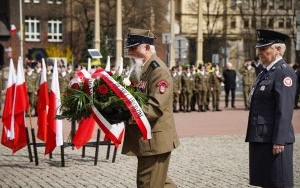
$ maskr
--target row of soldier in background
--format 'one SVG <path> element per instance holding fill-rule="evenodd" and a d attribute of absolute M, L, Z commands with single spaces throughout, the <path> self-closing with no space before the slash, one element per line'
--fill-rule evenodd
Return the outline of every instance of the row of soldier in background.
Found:
<path fill-rule="evenodd" d="M 209 110 L 210 99 L 212 99 L 212 111 L 221 111 L 220 107 L 221 85 L 222 81 L 224 83 L 225 99 L 225 108 L 228 108 L 229 99 L 229 95 L 231 92 L 231 107 L 234 108 L 236 84 L 236 72 L 232 67 L 231 63 L 226 63 L 226 69 L 221 73 L 218 66 L 208 63 L 207 64 L 201 65 L 197 68 L 194 66 L 186 67 L 184 71 L 182 66 L 172 67 L 171 72 L 174 81 L 173 110 L 175 112 L 181 111 L 186 112 L 195 111 L 204 112 Z M 31 110 L 31 115 L 37 115 L 36 106 L 37 108 L 38 93 L 40 81 L 41 69 L 42 71 L 41 63 L 38 63 L 32 66 L 34 64 L 27 64 L 25 71 L 25 78 Z M 248 97 L 252 86 L 258 74 L 262 71 L 263 67 L 256 58 L 253 62 L 249 59 L 246 59 L 242 67 L 238 70 L 242 77 L 243 89 L 243 94 L 245 110 L 249 110 L 249 101 Z M 85 68 L 84 66 L 79 65 L 75 65 L 75 70 L 72 64 L 68 64 L 66 68 L 63 63 L 58 63 L 60 92 L 64 93 L 70 81 L 74 77 L 75 72 Z M 5 89 L 4 73 L 0 70 L 0 89 L 2 95 Z M 47 77 L 48 83 L 51 83 L 52 77 L 52 65 L 47 65 Z M 299 67 L 295 64 L 293 67 L 298 77 L 298 85 L 300 82 L 300 74 Z M 125 66 L 122 74 L 126 77 L 130 71 L 130 66 Z M 298 109 L 297 101 L 299 100 L 299 84 L 298 89 L 295 99 L 295 109 Z M 116 67 L 113 65 L 111 68 L 112 75 L 116 73 Z M 48 84 L 49 90 L 50 91 L 51 84 Z M 91 67 L 95 70 L 98 67 Z"/>
<path fill-rule="evenodd" d="M 42 70 L 42 65 L 39 61 L 35 64 L 31 63 L 26 65 L 24 70 L 24 74 L 25 80 L 28 96 L 30 107 L 30 112 L 29 112 L 31 116 L 37 116 L 37 110 L 38 93 L 40 85 L 40 82 Z M 68 64 L 66 68 L 64 64 L 58 63 L 58 67 L 59 73 L 58 77 L 59 79 L 60 92 L 63 93 L 65 92 L 67 87 L 75 72 L 81 70 L 82 66 L 78 65 L 75 66 L 75 71 L 73 68 L 72 64 Z M 1 94 L 4 94 L 6 87 L 6 83 L 5 74 L 3 70 L 1 70 L 0 73 L 0 86 Z M 47 70 L 46 70 L 48 85 L 48 89 L 50 93 L 51 88 L 52 74 L 53 65 L 47 65 Z M 29 116 L 28 112 L 25 116 Z"/>
<path fill-rule="evenodd" d="M 236 81 L 237 79 L 237 72 L 233 69 L 232 65 L 229 61 L 226 65 L 226 69 L 222 72 L 220 72 L 219 66 L 209 63 L 201 65 L 197 68 L 195 66 L 187 67 L 183 70 L 182 66 L 172 67 L 171 72 L 174 82 L 173 107 L 173 111 L 176 112 L 180 111 L 187 112 L 196 111 L 201 112 L 205 112 L 209 109 L 210 99 L 212 99 L 212 111 L 221 111 L 220 106 L 220 98 L 222 89 L 221 85 L 224 84 L 225 98 L 225 108 L 229 107 L 228 106 L 229 100 L 229 95 L 231 92 L 231 107 L 235 109 L 235 92 L 237 85 Z M 243 79 L 243 94 L 244 100 L 245 110 L 249 110 L 249 103 L 248 96 L 253 85 L 257 75 L 263 68 L 261 64 L 257 64 L 256 61 L 252 61 L 249 59 L 247 59 L 239 70 L 239 72 Z M 176 108 L 179 107 L 179 110 Z"/>
<path fill-rule="evenodd" d="M 24 71 L 25 79 L 28 95 L 30 107 L 30 112 L 29 112 L 31 116 L 37 116 L 37 110 L 38 93 L 39 89 L 42 70 L 42 65 L 40 61 L 36 63 L 30 63 L 26 65 Z M 74 66 L 70 64 L 65 65 L 63 62 L 59 61 L 58 64 L 58 69 L 59 75 L 58 73 L 59 84 L 61 96 L 65 93 L 71 79 L 72 79 L 76 72 L 86 68 L 86 67 L 78 64 Z M 46 67 L 46 73 L 48 85 L 48 91 L 50 92 L 51 88 L 53 63 L 47 63 Z M 4 94 L 6 87 L 6 81 L 3 69 L 0 72 L 0 87 L 1 95 Z M 115 65 L 112 65 L 110 70 L 113 75 L 117 72 Z M 128 74 L 129 70 L 129 66 L 125 66 L 122 74 Z M 94 72 L 100 66 L 92 66 L 90 72 Z M 1 110 L 1 105 L 2 100 L 0 98 L 0 112 Z M 29 116 L 28 112 L 25 116 Z"/>

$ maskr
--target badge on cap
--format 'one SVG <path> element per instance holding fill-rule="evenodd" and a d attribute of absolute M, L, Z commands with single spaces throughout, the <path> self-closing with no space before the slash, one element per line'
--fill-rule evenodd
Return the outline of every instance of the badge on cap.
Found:
<path fill-rule="evenodd" d="M 264 91 L 265 90 L 265 86 L 263 86 L 265 85 L 261 86 L 260 91 Z"/>
<path fill-rule="evenodd" d="M 292 79 L 289 77 L 285 77 L 287 78 L 284 78 L 283 82 L 285 86 L 289 87 L 292 86 Z"/>
<path fill-rule="evenodd" d="M 166 90 L 167 87 L 168 89 L 168 83 L 166 81 L 162 80 L 160 80 L 157 84 L 156 86 L 159 87 L 159 90 L 162 95 Z"/>

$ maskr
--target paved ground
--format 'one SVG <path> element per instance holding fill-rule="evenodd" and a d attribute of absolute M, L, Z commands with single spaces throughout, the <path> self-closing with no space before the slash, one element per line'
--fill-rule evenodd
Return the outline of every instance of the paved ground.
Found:
<path fill-rule="evenodd" d="M 200 113 L 196 112 L 188 113 L 179 113 L 175 114 L 176 126 L 180 137 L 181 145 L 172 154 L 171 162 L 169 170 L 170 177 L 182 188 L 208 188 L 206 187 L 237 188 L 249 187 L 248 182 L 248 145 L 244 141 L 248 112 L 243 110 L 242 101 L 238 101 L 236 109 L 225 109 L 221 112 L 210 112 Z M 106 161 L 106 147 L 101 145 L 98 164 L 94 167 L 94 148 L 87 148 L 85 159 L 81 157 L 81 150 L 74 150 L 70 147 L 65 149 L 65 167 L 61 167 L 60 154 L 59 147 L 54 151 L 53 158 L 50 160 L 48 156 L 43 156 L 44 148 L 38 148 L 39 158 L 39 164 L 37 167 L 34 162 L 29 162 L 27 150 L 23 149 L 12 156 L 11 151 L 1 145 L 0 150 L 0 187 L 6 188 L 29 187 L 66 187 L 64 188 L 82 187 L 95 188 L 93 187 L 106 188 L 118 187 L 121 188 L 131 188 L 135 187 L 135 181 L 136 161 L 135 157 L 129 157 L 121 155 L 119 149 L 115 163 L 111 163 L 111 158 Z M 300 110 L 296 110 L 294 114 L 293 121 L 296 133 L 296 139 L 294 157 L 294 162 L 295 188 L 300 188 Z M 69 133 L 70 128 L 70 124 L 66 122 L 64 129 L 66 139 Z M 35 123 L 36 119 L 31 120 Z"/>

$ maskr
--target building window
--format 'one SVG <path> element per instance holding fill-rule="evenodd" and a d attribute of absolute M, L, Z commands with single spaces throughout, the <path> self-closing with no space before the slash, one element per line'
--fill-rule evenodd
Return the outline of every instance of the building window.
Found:
<path fill-rule="evenodd" d="M 252 19 L 251 27 L 254 28 L 256 28 L 256 19 L 254 19 L 256 18 Z"/>
<path fill-rule="evenodd" d="M 62 42 L 62 21 L 57 19 L 58 20 L 49 20 L 48 23 L 48 41 L 51 42 Z"/>
<path fill-rule="evenodd" d="M 267 9 L 267 4 L 268 6 L 267 0 L 261 0 L 261 8 L 263 9 Z"/>
<path fill-rule="evenodd" d="M 56 4 L 62 4 L 62 0 L 55 0 L 57 1 L 53 0 L 48 0 L 48 2 L 47 0 L 48 4 L 54 4 L 56 1 Z"/>
<path fill-rule="evenodd" d="M 249 19 L 245 18 L 247 19 L 244 19 L 244 28 L 249 28 Z"/>
<path fill-rule="evenodd" d="M 274 18 L 269 18 L 268 24 L 268 28 L 269 28 L 273 29 L 274 27 Z"/>
<path fill-rule="evenodd" d="M 266 18 L 262 18 L 261 21 L 261 28 L 266 28 L 267 24 L 267 22 Z"/>
<path fill-rule="evenodd" d="M 292 19 L 288 18 L 286 20 L 286 28 L 291 28 L 292 27 L 291 24 L 291 20 Z"/>
<path fill-rule="evenodd" d="M 39 42 L 40 40 L 40 22 L 37 18 L 31 17 L 26 17 L 25 20 L 25 41 Z"/>
<path fill-rule="evenodd" d="M 292 0 L 286 0 L 286 8 L 288 9 L 292 8 Z"/>
<path fill-rule="evenodd" d="M 296 5 L 296 10 L 299 10 L 300 8 L 300 0 L 297 0 Z"/>
<path fill-rule="evenodd" d="M 279 18 L 278 21 L 278 27 L 280 28 L 284 28 L 284 19 L 283 18 Z"/>
<path fill-rule="evenodd" d="M 33 3 L 40 3 L 40 0 L 28 0 L 24 0 L 24 3 L 31 3 L 33 1 Z"/>
<path fill-rule="evenodd" d="M 284 0 L 280 0 L 279 2 L 278 0 L 278 8 L 280 9 L 284 9 L 285 7 L 284 8 L 285 1 Z"/>
<path fill-rule="evenodd" d="M 269 0 L 268 4 L 269 2 L 269 9 L 274 9 L 274 0 Z"/>
<path fill-rule="evenodd" d="M 248 10 L 250 6 L 249 5 L 249 0 L 245 0 L 240 2 L 242 3 L 238 6 L 242 5 L 243 8 Z"/>
<path fill-rule="evenodd" d="M 236 18 L 234 17 L 230 19 L 230 25 L 232 29 L 236 28 Z"/>

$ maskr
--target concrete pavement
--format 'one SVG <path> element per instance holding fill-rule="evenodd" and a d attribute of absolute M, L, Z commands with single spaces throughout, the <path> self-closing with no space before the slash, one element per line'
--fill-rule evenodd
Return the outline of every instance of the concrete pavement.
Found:
<path fill-rule="evenodd" d="M 221 112 L 210 112 L 200 113 L 196 112 L 188 113 L 179 113 L 175 114 L 176 126 L 180 137 L 181 145 L 172 154 L 169 171 L 169 175 L 178 186 L 182 188 L 205 188 L 210 187 L 237 188 L 252 187 L 248 185 L 248 144 L 244 142 L 244 138 L 246 129 L 248 112 L 243 110 L 242 102 L 237 103 L 237 109 L 225 109 Z M 0 187 L 6 188 L 29 187 L 62 187 L 66 188 L 81 187 L 95 188 L 93 187 L 106 188 L 116 187 L 119 188 L 135 188 L 136 166 L 137 161 L 135 157 L 129 157 L 121 155 L 119 148 L 115 164 L 111 162 L 111 158 L 106 161 L 106 147 L 101 145 L 100 149 L 98 165 L 94 167 L 94 148 L 86 148 L 86 158 L 81 158 L 81 149 L 77 150 L 70 147 L 65 149 L 65 167 L 61 167 L 60 154 L 60 150 L 58 147 L 54 152 L 51 161 L 48 156 L 43 157 L 44 148 L 38 148 L 39 158 L 39 164 L 37 167 L 33 162 L 29 162 L 27 151 L 25 148 L 13 155 L 10 150 L 1 145 L 0 150 Z M 296 142 L 294 148 L 294 172 L 295 188 L 300 187 L 300 110 L 295 110 L 293 120 L 296 133 Z M 69 131 L 69 124 L 65 123 L 64 128 L 65 138 L 67 138 Z M 37 120 L 33 118 L 33 123 Z"/>

